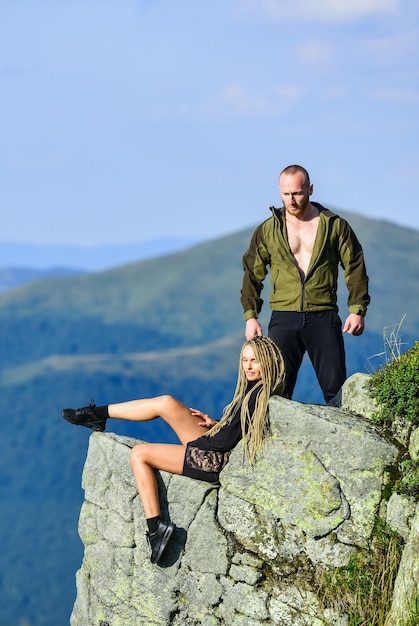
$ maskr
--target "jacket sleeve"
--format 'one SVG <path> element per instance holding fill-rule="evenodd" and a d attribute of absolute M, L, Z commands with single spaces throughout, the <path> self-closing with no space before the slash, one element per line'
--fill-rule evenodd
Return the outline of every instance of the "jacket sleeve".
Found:
<path fill-rule="evenodd" d="M 262 308 L 263 302 L 260 296 L 263 288 L 263 282 L 268 272 L 268 267 L 270 263 L 270 257 L 263 238 L 264 224 L 261 224 L 255 231 L 252 236 L 248 250 L 244 254 L 242 262 L 244 273 L 241 294 L 241 301 L 243 308 L 245 321 L 252 318 L 257 318 Z"/>
<path fill-rule="evenodd" d="M 345 280 L 348 290 L 348 306 L 350 313 L 353 313 L 365 316 L 367 308 L 370 302 L 370 297 L 368 291 L 368 278 L 364 258 L 364 254 L 361 245 L 352 229 L 344 219 L 340 218 L 340 234 L 339 238 L 340 242 L 340 261 L 344 271 Z"/>

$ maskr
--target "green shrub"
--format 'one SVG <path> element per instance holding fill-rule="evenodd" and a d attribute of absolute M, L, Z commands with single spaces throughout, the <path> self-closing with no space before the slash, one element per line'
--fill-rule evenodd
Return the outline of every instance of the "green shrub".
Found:
<path fill-rule="evenodd" d="M 367 384 L 367 388 L 370 395 L 377 402 L 378 408 L 373 418 L 374 421 L 391 429 L 392 424 L 395 420 L 404 421 L 408 424 L 419 425 L 419 341 L 416 345 L 392 362 L 384 366 L 371 376 Z"/>

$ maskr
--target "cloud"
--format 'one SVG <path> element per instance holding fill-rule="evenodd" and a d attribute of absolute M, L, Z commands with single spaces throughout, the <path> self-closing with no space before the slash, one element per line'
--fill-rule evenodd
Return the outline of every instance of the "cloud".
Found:
<path fill-rule="evenodd" d="M 330 44 L 317 39 L 306 40 L 299 48 L 298 53 L 304 64 L 310 66 L 320 66 L 332 58 L 333 46 Z"/>
<path fill-rule="evenodd" d="M 401 88 L 394 87 L 392 88 L 384 88 L 372 90 L 369 93 L 370 97 L 384 101 L 397 104 L 419 104 L 419 90 L 417 89 L 406 87 L 407 88 L 399 87 Z"/>
<path fill-rule="evenodd" d="M 242 87 L 238 84 L 232 84 L 224 89 L 222 100 L 226 103 L 239 112 L 249 114 L 258 113 L 266 109 L 267 105 L 266 101 L 265 101 L 259 97 L 254 97 L 247 95 Z"/>
<path fill-rule="evenodd" d="M 240 5 L 246 12 L 281 21 L 287 20 L 333 22 L 353 20 L 373 15 L 398 11 L 401 7 L 402 0 L 290 0 L 247 0 Z"/>
<path fill-rule="evenodd" d="M 281 85 L 275 89 L 275 93 L 283 100 L 298 100 L 301 96 L 301 88 L 295 85 Z"/>
<path fill-rule="evenodd" d="M 301 98 L 302 90 L 299 86 L 290 84 L 284 84 L 270 89 L 268 94 L 262 95 L 249 95 L 241 85 L 236 83 L 230 85 L 224 89 L 221 100 L 237 113 L 253 116 L 262 113 L 267 115 L 284 113 L 290 103 L 294 103 Z"/>
<path fill-rule="evenodd" d="M 370 62 L 373 61 L 376 66 L 380 66 L 388 68 L 400 65 L 405 66 L 407 61 L 414 63 L 414 59 L 416 59 L 418 54 L 419 29 L 414 25 L 403 25 L 402 30 L 399 28 L 385 37 L 376 37 L 367 39 L 362 45 L 362 54 L 367 56 Z"/>

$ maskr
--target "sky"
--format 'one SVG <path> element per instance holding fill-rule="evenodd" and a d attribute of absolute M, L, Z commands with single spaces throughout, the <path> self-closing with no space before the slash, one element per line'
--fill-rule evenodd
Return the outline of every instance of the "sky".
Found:
<path fill-rule="evenodd" d="M 154 0 L 0 0 L 0 200 L 2 212 L 0 241 L 89 246 L 143 242 L 168 237 L 206 239 L 217 238 L 257 224 L 269 217 L 269 206 L 281 204 L 277 183 L 280 171 L 292 162 L 308 168 L 314 188 L 313 199 L 327 206 L 419 230 L 416 184 L 419 179 L 419 1 L 411 0 Z"/>

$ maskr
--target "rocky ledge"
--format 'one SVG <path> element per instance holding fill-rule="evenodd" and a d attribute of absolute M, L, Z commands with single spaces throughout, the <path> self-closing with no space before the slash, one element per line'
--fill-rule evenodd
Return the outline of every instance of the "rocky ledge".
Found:
<path fill-rule="evenodd" d="M 77 597 L 71 617 L 71 626 L 224 626 L 347 626 L 349 618 L 343 613 L 321 607 L 316 594 L 317 575 L 321 570 L 346 565 L 354 552 L 370 545 L 377 514 L 383 518 L 406 539 L 406 545 L 396 584 L 393 605 L 388 626 L 404 626 L 404 612 L 419 592 L 418 541 L 419 510 L 411 499 L 393 495 L 387 503 L 383 496 L 384 487 L 398 458 L 399 447 L 383 437 L 369 420 L 373 407 L 363 390 L 364 375 L 355 375 L 345 384 L 339 406 L 304 405 L 281 398 L 271 398 L 270 406 L 272 434 L 253 469 L 244 461 L 241 445 L 234 451 L 216 486 L 163 472 L 158 473 L 162 511 L 168 510 L 177 530 L 159 566 L 150 564 L 144 516 L 129 463 L 130 448 L 139 441 L 111 433 L 92 433 L 83 476 L 85 498 L 80 515 L 79 532 L 84 545 L 84 559 L 77 576 Z"/>

